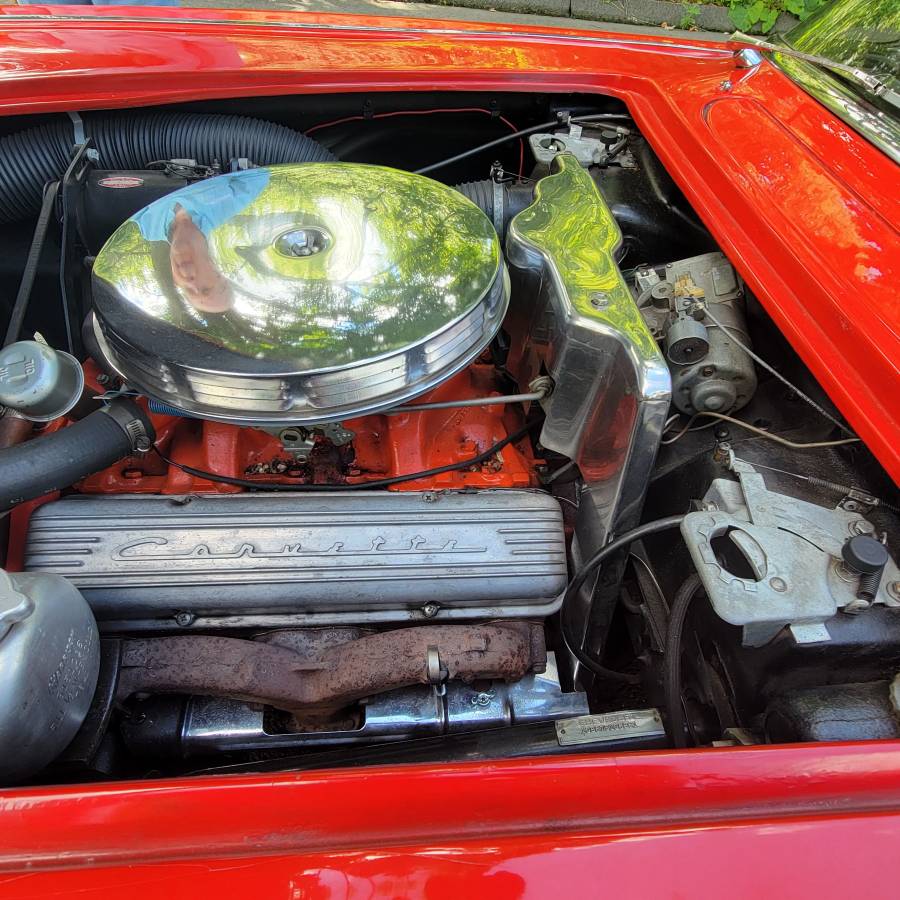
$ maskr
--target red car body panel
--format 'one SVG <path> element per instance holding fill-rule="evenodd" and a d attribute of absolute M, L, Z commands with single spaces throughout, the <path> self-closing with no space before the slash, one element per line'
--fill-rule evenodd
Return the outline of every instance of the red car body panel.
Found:
<path fill-rule="evenodd" d="M 761 897 L 766 890 L 776 896 L 896 897 L 895 850 L 900 827 L 900 742 L 597 755 L 538 760 L 385 767 L 289 775 L 216 777 L 9 792 L 0 799 L 0 897 L 9 898 L 161 896 L 175 897 L 394 898 L 510 898 L 560 896 L 661 897 Z"/>
<path fill-rule="evenodd" d="M 47 7 L 46 16 L 0 7 L 0 80 L 4 113 L 120 107 L 212 98 L 305 92 L 427 90 L 593 91 L 621 98 L 702 219 L 822 385 L 896 482 L 900 482 L 900 211 L 898 166 L 816 102 L 768 62 L 749 70 L 736 69 L 732 50 L 723 45 L 682 39 L 489 24 L 217 10 L 96 9 L 87 16 L 75 7 Z"/>
<path fill-rule="evenodd" d="M 892 864 L 900 831 L 900 744 L 886 743 L 583 756 L 546 760 L 403 767 L 4 791 L 0 802 L 0 897 L 161 895 L 325 897 L 614 895 L 619 896 L 758 896 L 762 893 L 895 896 L 897 881 Z M 766 63 L 752 70 L 736 69 L 731 48 L 703 41 L 502 25 L 202 10 L 31 8 L 0 9 L 0 100 L 5 114 L 122 107 L 211 98 L 363 90 L 474 90 L 596 92 L 620 97 L 712 233 L 829 394 L 894 479 L 900 481 L 900 180 L 897 166 Z"/>

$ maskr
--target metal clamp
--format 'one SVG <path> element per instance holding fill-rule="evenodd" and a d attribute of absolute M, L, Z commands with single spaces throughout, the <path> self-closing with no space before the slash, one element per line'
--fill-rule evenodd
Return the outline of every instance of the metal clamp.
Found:
<path fill-rule="evenodd" d="M 428 646 L 426 653 L 426 676 L 428 683 L 433 686 L 437 696 L 445 696 L 447 689 L 446 684 L 449 677 L 449 673 L 447 668 L 442 662 L 440 656 L 439 648 L 435 646 Z"/>

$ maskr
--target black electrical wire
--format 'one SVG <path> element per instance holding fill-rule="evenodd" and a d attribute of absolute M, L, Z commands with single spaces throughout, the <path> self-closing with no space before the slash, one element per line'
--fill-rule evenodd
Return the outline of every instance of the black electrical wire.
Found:
<path fill-rule="evenodd" d="M 681 643 L 685 619 L 691 602 L 702 586 L 701 580 L 697 574 L 691 574 L 681 586 L 673 599 L 667 628 L 664 658 L 663 682 L 666 710 L 670 734 L 675 747 L 682 748 L 687 746 L 681 686 Z"/>
<path fill-rule="evenodd" d="M 583 564 L 568 584 L 563 600 L 561 611 L 561 629 L 564 640 L 570 651 L 583 666 L 598 676 L 612 680 L 630 684 L 640 683 L 640 676 L 616 671 L 606 668 L 582 648 L 582 640 L 576 637 L 571 620 L 571 611 L 575 598 L 586 580 L 607 558 L 626 548 L 635 541 L 655 533 L 679 527 L 684 518 L 682 514 L 648 522 L 622 534 L 601 548 Z"/>
<path fill-rule="evenodd" d="M 592 114 L 572 117 L 567 120 L 555 119 L 507 134 L 491 141 L 445 159 L 414 170 L 414 174 L 426 174 L 465 159 L 489 149 L 519 138 L 551 128 L 563 126 L 571 122 L 577 124 L 583 122 L 625 120 L 631 120 L 630 116 L 626 114 Z"/>
<path fill-rule="evenodd" d="M 54 181 L 45 186 L 42 203 L 20 283 L 4 340 L 4 346 L 18 341 L 27 311 L 40 257 L 43 250 L 49 226 L 54 209 L 59 188 L 59 182 Z"/>
<path fill-rule="evenodd" d="M 212 481 L 243 487 L 251 490 L 297 492 L 336 492 L 380 488 L 468 468 L 485 462 L 505 447 L 522 439 L 541 422 L 534 421 L 498 442 L 479 454 L 466 460 L 412 473 L 369 481 L 350 484 L 295 484 L 283 482 L 266 482 L 228 476 L 202 470 L 176 462 L 160 451 L 158 447 L 154 447 L 155 452 L 168 464 L 192 476 Z"/>

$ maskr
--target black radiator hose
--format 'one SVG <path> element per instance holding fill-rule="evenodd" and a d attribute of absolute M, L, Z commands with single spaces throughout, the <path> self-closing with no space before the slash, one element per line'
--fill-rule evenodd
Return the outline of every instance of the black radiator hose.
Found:
<path fill-rule="evenodd" d="M 461 183 L 453 187 L 482 209 L 492 221 L 502 242 L 505 237 L 507 227 L 514 215 L 526 208 L 533 202 L 534 194 L 533 183 L 505 183 L 495 184 L 491 179 L 482 181 Z"/>
<path fill-rule="evenodd" d="M 76 132 L 90 138 L 99 155 L 97 166 L 104 169 L 142 169 L 155 160 L 193 159 L 202 164 L 225 163 L 234 158 L 247 158 L 257 165 L 329 161 L 336 159 L 332 153 L 316 141 L 285 126 L 257 119 L 233 115 L 169 112 L 143 112 L 125 114 L 107 113 L 85 114 Z M 73 145 L 77 143 L 75 122 L 65 117 L 3 137 L 0 141 L 0 223 L 35 217 L 40 207 L 44 185 L 62 176 L 68 164 Z"/>
<path fill-rule="evenodd" d="M 81 478 L 94 473 L 140 450 L 149 450 L 155 439 L 154 429 L 144 412 L 132 400 L 118 399 L 81 420 L 53 433 L 0 450 L 0 512 L 5 512 L 17 504 L 69 486 Z"/>

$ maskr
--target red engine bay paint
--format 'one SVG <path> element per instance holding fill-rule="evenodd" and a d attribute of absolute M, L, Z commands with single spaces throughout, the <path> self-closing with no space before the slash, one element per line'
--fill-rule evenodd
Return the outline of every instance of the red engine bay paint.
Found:
<path fill-rule="evenodd" d="M 356 484 L 435 468 L 473 457 L 524 425 L 520 414 L 502 405 L 409 412 L 397 415 L 378 414 L 344 421 L 344 427 L 356 433 L 352 443 L 339 448 L 323 437 L 318 437 L 308 465 L 301 464 L 287 452 L 278 436 L 260 429 L 169 415 L 151 414 L 160 449 L 176 463 L 228 477 L 246 478 L 271 483 Z M 82 481 L 75 489 L 83 493 L 234 493 L 243 488 L 192 476 L 169 464 L 153 452 L 137 457 L 130 457 Z M 393 485 L 394 490 L 437 490 L 475 488 L 525 488 L 539 485 L 528 438 L 503 448 L 493 459 L 479 466 Z M 474 364 L 416 402 L 460 400 L 499 394 L 494 367 L 486 363 Z M 96 370 L 89 365 L 87 377 L 96 379 Z"/>

